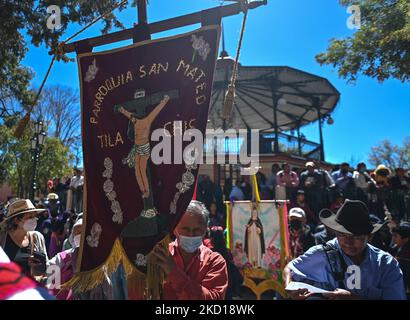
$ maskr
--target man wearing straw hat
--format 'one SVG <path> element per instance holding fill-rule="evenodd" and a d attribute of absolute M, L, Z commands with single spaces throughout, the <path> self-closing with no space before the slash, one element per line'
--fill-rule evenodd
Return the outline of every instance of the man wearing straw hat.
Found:
<path fill-rule="evenodd" d="M 366 205 L 360 201 L 347 200 L 335 215 L 327 209 L 320 211 L 320 219 L 325 226 L 335 231 L 337 237 L 323 245 L 314 246 L 303 255 L 291 261 L 285 268 L 283 274 L 284 282 L 287 287 L 291 281 L 302 282 L 327 291 L 323 296 L 329 299 L 373 299 L 402 300 L 406 299 L 403 280 L 403 275 L 396 260 L 389 254 L 367 243 L 370 235 L 378 231 L 382 224 L 372 224 L 369 215 Z M 288 290 L 289 297 L 296 300 L 304 300 L 314 296 L 314 290 L 305 288 L 301 285 L 298 290 Z"/>

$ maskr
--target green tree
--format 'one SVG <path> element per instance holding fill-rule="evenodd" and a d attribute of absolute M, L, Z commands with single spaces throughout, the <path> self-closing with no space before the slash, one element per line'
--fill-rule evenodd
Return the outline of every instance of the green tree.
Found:
<path fill-rule="evenodd" d="M 51 53 L 55 52 L 59 42 L 69 36 L 64 33 L 70 24 L 86 25 L 98 17 L 108 12 L 118 4 L 119 0 L 80 1 L 74 0 L 48 0 L 44 1 L 26 0 L 0 0 L 0 74 L 0 109 L 7 106 L 2 102 L 11 97 L 16 98 L 25 108 L 33 101 L 33 93 L 29 85 L 33 75 L 33 71 L 21 65 L 27 51 L 28 41 L 36 46 L 45 45 Z M 46 24 L 51 15 L 46 10 L 51 5 L 59 5 L 61 12 L 61 23 L 59 29 L 49 29 Z M 114 27 L 119 28 L 125 28 L 113 13 L 109 13 L 102 19 L 103 23 L 102 33 L 106 33 Z M 127 7 L 129 1 L 135 7 L 135 1 L 130 0 L 122 3 L 118 10 L 122 10 Z M 69 60 L 66 56 L 61 55 L 57 58 L 65 61 Z"/>
<path fill-rule="evenodd" d="M 340 0 L 339 2 L 344 6 L 359 5 L 361 16 L 361 27 L 352 37 L 348 37 L 344 39 L 332 39 L 327 51 L 316 56 L 316 60 L 321 64 L 332 65 L 338 69 L 339 76 L 346 79 L 350 82 L 354 82 L 360 73 L 373 78 L 377 78 L 381 82 L 392 77 L 404 82 L 410 80 L 410 4 L 409 0 L 364 0 L 360 1 L 348 0 Z"/>
<path fill-rule="evenodd" d="M 387 166 L 392 169 L 400 167 L 405 168 L 409 168 L 410 164 L 410 137 L 406 137 L 403 142 L 403 146 L 394 145 L 388 140 L 383 140 L 377 145 L 371 148 L 371 151 L 369 155 L 369 162 L 374 166 L 378 165 L 383 164 Z"/>
<path fill-rule="evenodd" d="M 30 150 L 31 142 L 31 138 L 34 132 L 32 123 L 20 139 L 15 139 L 13 133 L 13 127 L 17 121 L 16 116 L 14 119 L 10 119 L 4 124 L 0 125 L 0 183 L 7 182 L 12 186 L 14 192 L 21 197 L 27 197 L 31 187 L 33 167 L 32 155 Z M 43 149 L 41 153 L 37 169 L 37 181 L 40 191 L 45 192 L 47 180 L 53 177 L 61 177 L 70 173 L 69 162 L 71 156 L 67 149 L 58 138 L 51 137 L 46 139 Z"/>

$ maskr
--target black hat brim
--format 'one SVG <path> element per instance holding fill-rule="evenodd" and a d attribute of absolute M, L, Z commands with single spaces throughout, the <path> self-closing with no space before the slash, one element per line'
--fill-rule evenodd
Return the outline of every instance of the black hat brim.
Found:
<path fill-rule="evenodd" d="M 336 216 L 333 212 L 328 209 L 324 209 L 320 211 L 319 216 L 321 222 L 327 227 L 338 232 L 353 235 L 356 235 L 348 230 L 342 225 L 336 221 Z M 373 228 L 373 230 L 369 234 L 373 234 L 377 232 L 384 225 L 382 224 L 372 224 Z"/>

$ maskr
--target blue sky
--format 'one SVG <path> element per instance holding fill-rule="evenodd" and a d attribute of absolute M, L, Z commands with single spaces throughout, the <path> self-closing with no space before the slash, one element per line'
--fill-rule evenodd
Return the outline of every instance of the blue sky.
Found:
<path fill-rule="evenodd" d="M 276 65 L 280 66 L 285 65 L 306 71 L 326 78 L 341 92 L 341 100 L 333 115 L 335 122 L 332 126 L 325 125 L 324 130 L 326 161 L 337 163 L 344 161 L 366 161 L 371 147 L 386 138 L 397 144 L 401 144 L 405 136 L 410 136 L 409 124 L 410 114 L 410 85 L 392 79 L 381 84 L 374 79 L 359 77 L 355 85 L 347 84 L 345 80 L 338 78 L 336 70 L 329 66 L 321 67 L 315 60 L 315 55 L 325 51 L 331 38 L 339 38 L 351 35 L 355 32 L 347 28 L 346 21 L 349 16 L 345 8 L 340 5 L 338 0 L 294 0 L 278 1 L 268 0 L 268 5 L 250 11 L 240 61 L 244 65 Z M 150 0 L 148 11 L 149 22 L 153 22 L 193 12 L 218 5 L 220 0 Z M 56 84 L 69 86 L 79 90 L 77 64 L 59 62 L 54 66 L 47 83 L 49 85 Z M 39 86 L 51 59 L 44 47 L 29 46 L 29 51 L 23 63 L 33 68 L 36 74 L 34 84 Z M 227 51 L 234 57 L 242 19 L 242 15 L 224 18 Z M 137 9 L 130 7 L 119 14 L 119 18 L 128 29 L 136 21 Z M 315 123 L 301 130 L 309 140 L 318 141 L 318 124 Z M 100 35 L 101 25 L 96 24 L 73 40 Z M 153 35 L 156 38 L 194 29 L 199 25 Z M 73 24 L 62 38 L 67 38 L 81 27 Z M 126 41 L 121 43 L 95 48 L 99 51 L 131 43 Z"/>

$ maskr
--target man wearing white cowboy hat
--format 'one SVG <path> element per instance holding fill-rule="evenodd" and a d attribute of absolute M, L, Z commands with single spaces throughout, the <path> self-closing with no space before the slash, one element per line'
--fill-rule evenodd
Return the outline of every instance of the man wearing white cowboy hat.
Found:
<path fill-rule="evenodd" d="M 366 205 L 360 201 L 347 200 L 335 215 L 329 210 L 325 209 L 320 212 L 320 219 L 325 226 L 335 231 L 337 237 L 323 245 L 314 246 L 303 255 L 291 261 L 285 268 L 283 274 L 284 281 L 286 286 L 292 281 L 307 283 L 331 292 L 322 294 L 327 298 L 332 299 L 379 299 L 402 300 L 406 299 L 403 280 L 403 275 L 396 260 L 389 254 L 368 244 L 369 236 L 379 230 L 382 224 L 372 225 Z M 302 300 L 306 299 L 314 295 L 307 288 L 289 291 L 291 299 Z"/>
<path fill-rule="evenodd" d="M 0 245 L 11 260 L 20 265 L 26 274 L 34 276 L 38 276 L 45 272 L 46 263 L 48 259 L 46 249 L 44 237 L 41 233 L 34 231 L 37 225 L 37 215 L 45 210 L 36 208 L 29 199 L 19 199 L 9 204 L 6 214 L 0 225 Z"/>

